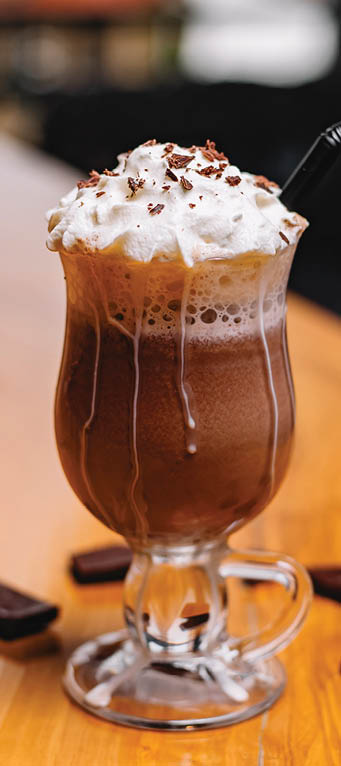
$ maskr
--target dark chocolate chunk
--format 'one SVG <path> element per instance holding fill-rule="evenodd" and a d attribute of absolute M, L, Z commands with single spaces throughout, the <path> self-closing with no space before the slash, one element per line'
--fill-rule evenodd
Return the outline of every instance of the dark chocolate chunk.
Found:
<path fill-rule="evenodd" d="M 56 606 L 25 594 L 3 584 L 0 584 L 0 638 L 7 640 L 12 640 L 40 632 L 46 628 L 48 624 L 58 616 L 59 608 Z"/>
<path fill-rule="evenodd" d="M 309 568 L 308 570 L 312 580 L 315 594 L 329 598 L 341 603 L 341 567 L 333 567 L 329 568 Z"/>
<path fill-rule="evenodd" d="M 127 572 L 132 560 L 132 554 L 130 549 L 125 546 L 112 546 L 74 555 L 71 560 L 71 571 L 77 582 L 81 584 L 123 580 Z"/>

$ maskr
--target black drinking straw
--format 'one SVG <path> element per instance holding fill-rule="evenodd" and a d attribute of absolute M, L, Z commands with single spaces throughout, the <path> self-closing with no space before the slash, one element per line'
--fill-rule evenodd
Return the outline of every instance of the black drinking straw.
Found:
<path fill-rule="evenodd" d="M 301 200 L 303 205 L 305 199 L 314 186 L 318 184 L 330 169 L 338 157 L 341 153 L 341 122 L 338 122 L 321 133 L 302 160 L 287 180 L 283 188 L 279 198 L 284 205 L 289 209 L 295 207 L 299 208 Z"/>

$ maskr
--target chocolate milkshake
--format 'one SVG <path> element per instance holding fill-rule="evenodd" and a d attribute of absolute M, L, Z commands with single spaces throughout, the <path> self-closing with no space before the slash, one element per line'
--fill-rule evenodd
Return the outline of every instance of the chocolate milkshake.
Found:
<path fill-rule="evenodd" d="M 294 421 L 294 399 L 285 333 L 285 292 L 293 254 L 306 222 L 281 204 L 276 186 L 263 177 L 241 172 L 209 140 L 204 147 L 184 148 L 152 141 L 119 158 L 116 170 L 91 174 L 89 181 L 81 182 L 50 214 L 48 247 L 60 252 L 67 281 L 68 309 L 65 345 L 55 407 L 57 444 L 64 471 L 76 494 L 91 512 L 126 538 L 134 546 L 198 544 L 231 532 L 264 508 L 280 486 L 289 460 Z"/>

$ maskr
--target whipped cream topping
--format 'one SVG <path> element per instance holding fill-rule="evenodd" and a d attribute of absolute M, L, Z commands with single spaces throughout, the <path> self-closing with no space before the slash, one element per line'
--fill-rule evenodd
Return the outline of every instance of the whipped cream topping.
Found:
<path fill-rule="evenodd" d="M 114 171 L 92 172 L 88 181 L 83 181 L 62 198 L 58 206 L 48 212 L 49 230 L 47 245 L 50 250 L 77 253 L 121 253 L 136 261 L 147 262 L 155 258 L 162 260 L 182 259 L 190 268 L 197 262 L 212 258 L 232 258 L 249 251 L 273 255 L 296 243 L 306 224 L 305 220 L 286 209 L 279 199 L 280 189 L 265 178 L 241 171 L 229 162 L 225 155 L 217 151 L 213 142 L 207 141 L 205 147 L 184 148 L 174 144 L 161 144 L 153 140 L 141 145 L 129 153 L 119 155 L 118 164 Z"/>

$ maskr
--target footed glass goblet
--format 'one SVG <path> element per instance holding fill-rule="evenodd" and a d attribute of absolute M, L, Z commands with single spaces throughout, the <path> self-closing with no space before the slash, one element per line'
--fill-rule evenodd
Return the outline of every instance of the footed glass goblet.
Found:
<path fill-rule="evenodd" d="M 56 398 L 56 435 L 60 457 L 67 479 L 85 506 L 106 525 L 123 535 L 133 550 L 133 560 L 123 588 L 126 629 L 100 636 L 78 648 L 68 661 L 64 681 L 66 690 L 83 708 L 104 719 L 140 727 L 177 730 L 215 727 L 244 720 L 271 706 L 285 686 L 285 672 L 274 654 L 292 640 L 304 620 L 311 598 L 310 581 L 303 567 L 288 557 L 271 553 L 231 550 L 229 536 L 266 507 L 278 489 L 288 466 L 295 419 L 294 395 L 286 342 L 286 287 L 295 246 L 290 246 L 275 256 L 250 251 L 232 259 L 207 260 L 189 268 L 182 263 L 155 258 L 149 263 L 136 262 L 121 254 L 60 253 L 67 283 L 67 317 L 64 350 Z M 273 624 L 251 635 L 235 636 L 229 630 L 228 578 L 272 580 L 283 585 L 288 594 Z"/>

